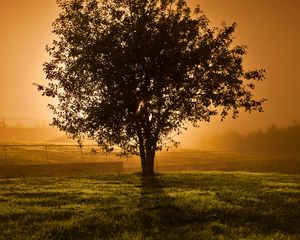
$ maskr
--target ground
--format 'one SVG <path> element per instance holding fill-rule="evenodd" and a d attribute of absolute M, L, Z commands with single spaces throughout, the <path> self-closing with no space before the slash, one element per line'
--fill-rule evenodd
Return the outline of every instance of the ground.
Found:
<path fill-rule="evenodd" d="M 50 177 L 0 180 L 0 239 L 91 239 L 300 239 L 300 175 L 271 173 L 266 174 L 235 172 L 195 172 L 193 173 L 174 173 L 160 174 L 153 178 L 143 178 L 138 174 L 127 174 L 103 176 Z"/>

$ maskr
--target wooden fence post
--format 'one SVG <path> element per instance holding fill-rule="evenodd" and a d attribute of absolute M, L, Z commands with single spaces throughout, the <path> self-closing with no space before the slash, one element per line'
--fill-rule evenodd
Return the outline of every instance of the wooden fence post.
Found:
<path fill-rule="evenodd" d="M 5 157 L 7 163 L 8 160 L 7 155 L 6 146 L 2 146 L 4 147 Z"/>
<path fill-rule="evenodd" d="M 49 165 L 49 160 L 47 147 L 45 144 L 45 150 L 47 162 Z"/>
<path fill-rule="evenodd" d="M 82 161 L 83 163 L 84 161 L 84 157 L 82 149 L 82 146 L 80 146 L 81 153 Z"/>
<path fill-rule="evenodd" d="M 2 120 L 2 127 L 5 128 L 6 127 L 5 123 L 5 119 L 3 117 Z"/>

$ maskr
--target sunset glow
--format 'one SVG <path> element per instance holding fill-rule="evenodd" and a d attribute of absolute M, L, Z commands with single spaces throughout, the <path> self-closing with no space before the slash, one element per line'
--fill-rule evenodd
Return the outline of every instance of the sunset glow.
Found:
<path fill-rule="evenodd" d="M 268 98 L 264 113 L 243 114 L 236 120 L 229 119 L 222 123 L 218 119 L 214 119 L 211 124 L 203 123 L 201 128 L 197 129 L 191 128 L 182 136 L 182 145 L 197 147 L 197 139 L 207 134 L 232 129 L 240 131 L 250 131 L 276 124 L 280 126 L 289 124 L 295 119 L 300 119 L 300 99 L 298 95 L 300 88 L 299 74 L 300 34 L 298 30 L 300 26 L 300 18 L 298 11 L 300 4 L 297 0 L 279 1 L 281 0 L 269 1 L 254 0 L 244 1 L 232 0 L 228 1 L 216 0 L 194 0 L 190 2 L 194 7 L 198 4 L 211 21 L 211 26 L 219 26 L 223 20 L 228 23 L 237 22 L 236 43 L 247 45 L 249 52 L 246 58 L 246 66 L 250 68 L 262 67 L 267 70 L 266 79 L 263 83 L 258 85 L 256 95 Z M 48 122 L 51 117 L 50 112 L 46 107 L 48 99 L 42 98 L 33 85 L 32 82 L 44 83 L 43 63 L 48 59 L 45 49 L 45 44 L 50 44 L 54 37 L 51 31 L 51 24 L 57 16 L 59 11 L 54 0 L 41 1 L 37 0 L 16 0 L 12 1 L 6 0 L 0 0 L 0 27 L 1 31 L 0 46 L 0 116 L 10 118 L 23 118 L 44 119 Z"/>
<path fill-rule="evenodd" d="M 300 0 L 0 0 L 0 239 L 78 239 L 82 240 L 99 239 L 170 239 L 174 240 L 223 239 L 258 239 L 289 240 L 300 239 L 300 51 Z"/>

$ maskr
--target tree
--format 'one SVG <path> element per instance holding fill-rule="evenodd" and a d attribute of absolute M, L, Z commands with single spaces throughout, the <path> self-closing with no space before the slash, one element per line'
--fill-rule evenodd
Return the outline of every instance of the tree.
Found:
<path fill-rule="evenodd" d="M 262 111 L 262 104 L 265 99 L 254 100 L 253 91 L 255 87 L 254 81 L 263 80 L 264 70 L 245 71 L 242 64 L 243 57 L 246 53 L 246 46 L 232 46 L 235 24 L 229 25 L 224 24 L 218 29 L 209 29 L 209 21 L 198 7 L 192 11 L 184 0 L 57 0 L 62 12 L 53 24 L 53 32 L 58 36 L 51 47 L 46 47 L 52 59 L 44 64 L 44 69 L 48 83 L 47 87 L 37 84 L 38 90 L 42 91 L 42 95 L 49 96 L 58 99 L 57 104 L 48 105 L 55 115 L 52 124 L 67 133 L 74 138 L 81 139 L 85 137 L 96 140 L 99 145 L 109 152 L 115 145 L 122 149 L 123 154 L 135 154 L 140 156 L 143 175 L 152 175 L 154 162 L 155 152 L 165 147 L 168 141 L 177 144 L 169 135 L 175 132 L 179 135 L 189 121 L 196 127 L 202 121 L 209 121 L 212 116 L 219 114 L 223 120 L 229 113 L 233 118 L 237 117 L 241 108 L 250 112 L 254 110 Z"/>

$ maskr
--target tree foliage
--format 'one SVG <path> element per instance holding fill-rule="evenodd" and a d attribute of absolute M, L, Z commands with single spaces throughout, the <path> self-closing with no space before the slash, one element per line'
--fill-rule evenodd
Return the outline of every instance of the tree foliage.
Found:
<path fill-rule="evenodd" d="M 223 120 L 230 113 L 234 118 L 238 116 L 240 107 L 249 112 L 253 110 L 262 111 L 263 98 L 257 100 L 253 98 L 254 82 L 264 78 L 264 70 L 245 71 L 242 62 L 247 49 L 243 46 L 232 46 L 235 25 L 223 25 L 217 29 L 209 29 L 209 21 L 198 7 L 192 11 L 183 0 L 57 0 L 62 12 L 53 24 L 53 31 L 57 37 L 52 46 L 47 48 L 52 60 L 45 63 L 44 68 L 48 82 L 47 86 L 36 85 L 43 95 L 58 98 L 58 104 L 49 106 L 55 115 L 53 124 L 73 137 L 80 139 L 84 136 L 97 141 L 99 145 L 109 151 L 114 146 L 119 146 L 125 154 L 136 154 L 141 156 L 143 172 L 153 173 L 153 161 L 156 150 L 160 150 L 173 131 L 179 133 L 189 121 L 196 127 L 200 121 L 209 121 L 212 116 L 220 114 Z"/>

